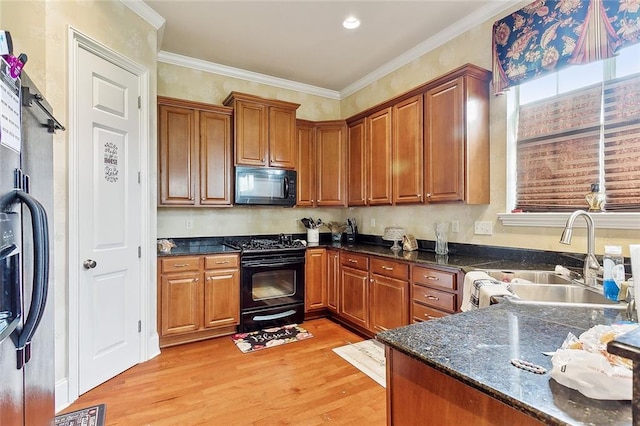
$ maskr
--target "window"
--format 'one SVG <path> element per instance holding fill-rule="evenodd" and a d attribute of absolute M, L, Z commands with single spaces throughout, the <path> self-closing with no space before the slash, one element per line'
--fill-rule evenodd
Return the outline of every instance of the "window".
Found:
<path fill-rule="evenodd" d="M 640 211 L 640 44 L 621 50 L 618 56 L 609 60 L 571 67 L 521 85 L 517 92 L 519 109 L 517 122 L 516 173 L 516 208 L 529 212 L 571 211 L 586 207 L 584 196 L 595 182 L 606 195 L 606 211 Z"/>

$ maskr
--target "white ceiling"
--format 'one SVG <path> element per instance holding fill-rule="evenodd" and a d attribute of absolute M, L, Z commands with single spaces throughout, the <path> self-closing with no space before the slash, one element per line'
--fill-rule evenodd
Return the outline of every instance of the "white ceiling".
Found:
<path fill-rule="evenodd" d="M 364 81 L 377 79 L 518 2 L 513 0 L 489 0 L 337 1 L 243 1 L 143 0 L 150 7 L 136 8 L 148 21 L 160 23 L 161 36 L 160 57 L 170 57 L 172 61 L 188 60 L 245 71 L 307 85 L 339 94 L 356 91 Z M 358 29 L 349 31 L 341 27 L 341 23 L 348 15 L 355 15 L 363 22 Z M 132 0 L 122 0 L 129 6 Z M 166 21 L 162 27 L 162 17 Z"/>

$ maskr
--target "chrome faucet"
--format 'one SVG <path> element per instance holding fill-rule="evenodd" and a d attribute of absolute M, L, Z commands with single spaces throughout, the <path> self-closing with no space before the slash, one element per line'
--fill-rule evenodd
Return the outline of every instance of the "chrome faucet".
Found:
<path fill-rule="evenodd" d="M 585 285 L 592 287 L 597 287 L 598 283 L 597 276 L 602 273 L 602 269 L 595 255 L 595 228 L 593 220 L 589 214 L 581 210 L 577 210 L 571 214 L 566 223 L 565 228 L 561 236 L 560 243 L 570 245 L 572 236 L 574 223 L 577 217 L 581 216 L 585 219 L 587 226 L 587 252 L 584 260 L 583 273 L 583 280 Z"/>

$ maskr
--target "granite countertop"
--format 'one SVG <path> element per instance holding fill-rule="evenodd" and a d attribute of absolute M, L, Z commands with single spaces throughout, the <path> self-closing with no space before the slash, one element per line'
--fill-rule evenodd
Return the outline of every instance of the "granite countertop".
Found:
<path fill-rule="evenodd" d="M 319 244 L 309 245 L 309 247 L 319 247 L 334 248 L 346 251 L 383 257 L 395 260 L 405 261 L 432 266 L 437 265 L 461 270 L 465 273 L 475 269 L 517 269 L 540 270 L 554 270 L 556 263 L 553 264 L 537 259 L 533 256 L 524 257 L 518 260 L 497 258 L 476 253 L 468 254 L 461 254 L 437 255 L 433 252 L 420 250 L 394 252 L 387 247 L 371 244 L 357 244 Z"/>
<path fill-rule="evenodd" d="M 547 424 L 564 425 L 623 425 L 632 424 L 632 410 L 630 401 L 603 401 L 587 398 L 577 391 L 559 384 L 548 375 L 551 369 L 551 357 L 541 353 L 555 350 L 560 347 L 569 332 L 577 336 L 593 326 L 623 320 L 621 311 L 602 309 L 524 305 L 514 305 L 506 299 L 501 303 L 482 309 L 457 314 L 378 333 L 377 339 L 389 346 L 422 361 L 426 364 Z M 514 358 L 524 360 L 543 367 L 548 371 L 541 376 L 512 366 L 510 360 Z"/>
<path fill-rule="evenodd" d="M 224 238 L 220 237 L 206 237 L 204 238 L 176 238 L 172 239 L 176 246 L 171 249 L 170 253 L 165 253 L 158 251 L 157 257 L 183 256 L 188 255 L 202 255 L 211 254 L 234 253 L 240 253 L 241 251 L 224 244 Z"/>

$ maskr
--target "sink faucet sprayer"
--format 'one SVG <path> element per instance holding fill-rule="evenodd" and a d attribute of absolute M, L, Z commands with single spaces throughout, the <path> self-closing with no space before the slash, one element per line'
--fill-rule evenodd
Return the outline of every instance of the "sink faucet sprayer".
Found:
<path fill-rule="evenodd" d="M 584 261 L 583 276 L 584 284 L 591 287 L 597 287 L 597 277 L 602 269 L 595 255 L 595 229 L 593 220 L 589 214 L 581 210 L 577 210 L 571 214 L 566 223 L 565 228 L 560 239 L 560 243 L 570 245 L 572 236 L 574 223 L 577 217 L 581 216 L 585 219 L 587 226 L 587 253 Z"/>

